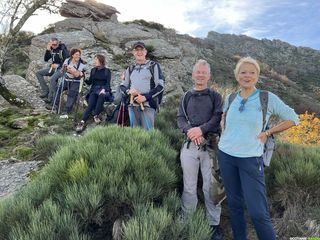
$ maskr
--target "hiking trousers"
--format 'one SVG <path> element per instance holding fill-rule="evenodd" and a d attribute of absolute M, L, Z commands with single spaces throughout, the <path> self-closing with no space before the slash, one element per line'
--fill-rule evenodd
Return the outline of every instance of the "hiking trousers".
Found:
<path fill-rule="evenodd" d="M 229 213 L 233 234 L 235 240 L 247 240 L 246 231 L 246 225 L 244 213 L 244 203 L 246 206 L 256 231 L 259 240 L 275 240 L 276 238 L 275 232 L 271 222 L 266 195 L 264 168 L 262 157 L 252 157 L 244 158 L 234 157 L 219 150 L 218 155 L 221 173 L 222 178 L 227 196 L 227 200 L 229 209 Z"/>
<path fill-rule="evenodd" d="M 130 126 L 133 127 L 141 127 L 147 130 L 155 128 L 154 127 L 154 121 L 155 113 L 155 109 L 145 106 L 144 110 L 142 111 L 140 107 L 141 106 L 128 106 L 129 117 L 130 121 Z"/>
<path fill-rule="evenodd" d="M 65 90 L 67 90 L 67 101 L 65 104 L 64 109 L 62 113 L 65 114 L 69 114 L 72 110 L 73 106 L 75 103 L 77 99 L 79 93 L 80 81 L 76 80 L 77 81 L 67 80 L 65 79 L 62 86 L 62 81 L 59 85 L 56 90 L 56 101 L 55 103 L 57 107 L 59 106 L 60 98 L 61 93 Z"/>
<path fill-rule="evenodd" d="M 203 190 L 206 209 L 207 217 L 210 225 L 219 225 L 220 221 L 221 209 L 221 205 L 215 205 L 212 198 L 210 193 L 210 189 L 212 181 L 212 160 L 209 155 L 208 151 L 204 151 L 203 149 L 198 149 L 198 146 L 191 142 L 189 143 L 187 142 L 183 144 L 180 155 L 181 164 L 183 172 L 183 184 L 182 205 L 182 209 L 185 214 L 195 211 L 198 201 L 197 192 L 198 173 L 200 168 L 202 173 L 203 183 L 202 190 Z"/>
<path fill-rule="evenodd" d="M 88 103 L 88 107 L 86 109 L 83 115 L 82 119 L 85 123 L 89 118 L 90 114 L 95 108 L 95 115 L 99 115 L 103 110 L 103 105 L 105 101 L 105 94 L 97 94 L 93 92 L 92 92 L 89 97 Z"/>
<path fill-rule="evenodd" d="M 49 74 L 49 72 L 50 68 L 44 68 L 46 69 L 42 69 L 37 72 L 36 71 L 36 76 L 40 85 L 41 89 L 43 92 L 44 93 L 48 93 L 48 98 L 51 102 L 53 100 L 56 88 L 57 88 L 58 79 L 63 75 L 61 71 L 59 70 L 54 71 L 53 69 Z M 44 78 L 44 76 L 50 76 L 50 83 L 49 88 Z"/>

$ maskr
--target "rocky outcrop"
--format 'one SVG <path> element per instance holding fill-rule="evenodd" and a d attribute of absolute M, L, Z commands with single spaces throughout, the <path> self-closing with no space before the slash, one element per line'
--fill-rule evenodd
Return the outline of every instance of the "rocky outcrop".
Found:
<path fill-rule="evenodd" d="M 85 19 L 80 21 L 76 18 L 69 18 L 55 24 L 56 33 L 48 34 L 35 37 L 32 41 L 32 45 L 29 53 L 31 60 L 27 74 L 27 80 L 38 86 L 35 76 L 35 72 L 39 69 L 48 65 L 43 60 L 46 43 L 52 37 L 58 37 L 70 50 L 73 46 L 82 48 L 82 58 L 87 64 L 88 73 L 93 66 L 93 58 L 95 54 L 102 53 L 106 58 L 107 65 L 112 71 L 112 85 L 114 89 L 119 82 L 119 77 L 121 73 L 134 59 L 130 56 L 132 44 L 136 41 L 141 40 L 145 42 L 152 56 L 161 64 L 166 76 L 166 93 L 180 93 L 186 88 L 192 86 L 191 73 L 192 67 L 198 56 L 198 51 L 196 46 L 182 36 L 177 38 L 173 30 L 166 30 L 162 31 L 161 29 L 143 25 L 138 22 L 125 24 L 123 23 L 116 23 L 108 21 L 96 22 Z"/>
<path fill-rule="evenodd" d="M 85 18 L 81 15 L 73 16 L 56 23 L 53 29 L 54 33 L 37 36 L 33 38 L 29 55 L 31 61 L 26 76 L 26 80 L 35 86 L 39 85 L 35 76 L 36 71 L 47 66 L 43 59 L 46 44 L 51 37 L 58 37 L 68 48 L 77 47 L 82 48 L 82 59 L 86 62 L 88 74 L 93 65 L 94 54 L 101 53 L 106 57 L 107 66 L 112 70 L 112 88 L 116 87 L 120 81 L 119 77 L 125 68 L 134 62 L 131 53 L 131 46 L 136 40 L 144 41 L 149 51 L 149 56 L 161 64 L 166 80 L 165 94 L 180 94 L 192 86 L 191 71 L 196 60 L 200 58 L 206 59 L 212 67 L 213 82 L 223 87 L 235 88 L 236 84 L 233 74 L 234 66 L 239 57 L 249 55 L 259 60 L 263 69 L 261 79 L 258 87 L 272 91 L 280 96 L 290 105 L 295 106 L 298 112 L 310 111 L 319 112 L 320 106 L 320 89 L 318 84 L 320 52 L 307 48 L 296 47 L 277 40 L 259 40 L 245 36 L 240 36 L 210 32 L 205 39 L 194 38 L 187 35 L 179 35 L 172 29 L 166 29 L 161 24 L 137 20 L 132 22 L 122 23 L 100 18 Z M 79 8 L 87 8 L 84 13 L 100 6 L 98 2 L 86 1 L 80 4 Z M 79 1 L 70 0 L 66 2 L 75 8 Z"/>
<path fill-rule="evenodd" d="M 27 101 L 33 108 L 40 108 L 44 109 L 44 102 L 39 98 L 39 94 L 37 88 L 20 76 L 16 75 L 4 75 L 3 78 L 5 82 L 5 85 L 10 92 L 11 92 L 23 101 Z"/>
<path fill-rule="evenodd" d="M 59 11 L 62 17 L 63 16 L 69 18 L 69 17 L 84 18 L 88 18 L 95 21 L 99 21 L 108 20 L 110 19 L 117 22 L 117 18 L 116 14 L 119 13 L 114 7 L 101 3 L 96 2 L 98 1 L 92 0 L 79 1 L 77 0 L 66 0 L 66 2 L 61 4 L 62 5 Z"/>
<path fill-rule="evenodd" d="M 28 175 L 31 171 L 35 171 L 37 170 L 40 163 L 39 161 L 33 161 L 21 162 L 17 160 L 13 159 L 15 160 L 9 159 L 11 160 L 4 160 L 0 161 L 0 199 L 11 195 L 17 191 L 24 185 L 27 183 L 28 179 Z"/>
<path fill-rule="evenodd" d="M 205 42 L 216 49 L 223 51 L 226 56 L 232 56 L 236 55 L 243 56 L 251 56 L 268 65 L 277 72 L 288 77 L 288 78 L 296 83 L 301 87 L 308 91 L 312 91 L 316 89 L 315 87 L 319 85 L 319 80 L 320 70 L 319 66 L 320 62 L 320 51 L 304 47 L 297 47 L 279 40 L 272 40 L 264 39 L 260 40 L 243 35 L 226 34 L 222 34 L 212 31 L 208 33 Z"/>

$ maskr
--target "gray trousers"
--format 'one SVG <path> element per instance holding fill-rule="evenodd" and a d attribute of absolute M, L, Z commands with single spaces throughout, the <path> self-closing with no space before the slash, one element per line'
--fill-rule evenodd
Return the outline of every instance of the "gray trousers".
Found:
<path fill-rule="evenodd" d="M 56 99 L 55 104 L 57 108 L 59 106 L 61 93 L 65 90 L 67 90 L 67 101 L 62 112 L 62 114 L 70 114 L 70 113 L 72 110 L 73 106 L 76 102 L 78 97 L 80 84 L 80 81 L 73 81 L 64 79 L 63 83 L 61 82 L 60 81 L 59 85 L 56 90 Z"/>
<path fill-rule="evenodd" d="M 139 106 L 129 106 L 128 109 L 130 121 L 130 126 L 133 127 L 141 127 L 148 130 L 154 128 L 154 121 L 155 113 L 155 109 L 154 109 L 150 107 L 145 107 L 143 112 Z"/>
<path fill-rule="evenodd" d="M 44 68 L 46 69 L 42 69 L 37 72 L 36 71 L 36 76 L 40 85 L 41 89 L 43 92 L 44 93 L 48 93 L 48 99 L 52 101 L 54 97 L 55 91 L 55 90 L 57 87 L 57 83 L 59 78 L 63 75 L 61 71 L 59 70 L 54 71 L 53 69 L 49 74 L 49 72 L 50 68 Z M 51 76 L 50 80 L 50 84 L 48 88 L 48 86 L 45 79 L 43 78 L 46 76 Z"/>
<path fill-rule="evenodd" d="M 204 195 L 207 217 L 210 225 L 219 225 L 220 221 L 221 209 L 221 204 L 215 205 L 211 194 L 213 185 L 212 184 L 212 177 L 213 179 L 212 170 L 212 160 L 210 157 L 208 152 L 197 148 L 199 147 L 191 142 L 188 149 L 187 147 L 188 143 L 184 144 L 181 150 L 180 156 L 183 173 L 183 183 L 184 185 L 182 197 L 182 209 L 185 214 L 195 211 L 197 204 L 198 200 L 197 193 L 197 188 L 198 172 L 200 167 L 203 179 L 203 186 L 202 188 Z"/>

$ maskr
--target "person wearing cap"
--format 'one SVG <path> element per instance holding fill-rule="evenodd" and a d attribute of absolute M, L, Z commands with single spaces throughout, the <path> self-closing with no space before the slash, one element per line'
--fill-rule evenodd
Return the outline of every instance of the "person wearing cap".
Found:
<path fill-rule="evenodd" d="M 125 79 L 120 86 L 121 94 L 126 98 L 130 96 L 129 115 L 131 127 L 141 127 L 148 130 L 154 128 L 154 120 L 157 107 L 157 98 L 164 90 L 164 80 L 161 69 L 159 64 L 153 61 L 146 59 L 147 51 L 145 44 L 139 41 L 134 43 L 132 48 L 132 52 L 135 58 L 136 63 L 128 67 L 125 72 Z"/>

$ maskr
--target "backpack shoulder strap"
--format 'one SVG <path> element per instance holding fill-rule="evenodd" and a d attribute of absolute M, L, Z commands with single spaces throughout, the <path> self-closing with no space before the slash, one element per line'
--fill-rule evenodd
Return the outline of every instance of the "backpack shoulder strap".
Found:
<path fill-rule="evenodd" d="M 232 102 L 233 102 L 236 97 L 238 93 L 239 92 L 234 92 L 230 94 L 228 98 L 228 104 L 227 108 L 225 112 L 224 119 L 224 129 L 226 126 L 226 119 L 227 113 L 230 107 Z"/>
<path fill-rule="evenodd" d="M 129 83 L 128 87 L 130 90 L 131 84 L 131 79 L 130 78 L 133 71 L 136 65 L 134 64 L 133 64 L 128 67 L 129 73 Z"/>
<path fill-rule="evenodd" d="M 263 129 L 261 130 L 264 130 L 266 125 L 266 118 L 268 106 L 268 91 L 266 91 L 260 90 L 259 96 L 260 98 L 261 107 L 263 118 Z"/>
<path fill-rule="evenodd" d="M 182 109 L 185 117 L 188 123 L 190 124 L 188 116 L 186 111 L 188 104 L 189 101 L 192 95 L 192 92 L 191 91 L 187 91 L 184 95 L 182 101 Z"/>
<path fill-rule="evenodd" d="M 81 58 L 80 58 L 77 64 L 76 70 L 77 69 L 78 70 L 80 65 L 82 61 Z"/>
<path fill-rule="evenodd" d="M 209 94 L 212 104 L 213 102 L 213 106 L 214 108 L 215 96 L 215 92 L 211 89 L 209 87 Z"/>
<path fill-rule="evenodd" d="M 150 87 L 151 89 L 155 87 L 154 74 L 155 70 L 154 70 L 156 66 L 157 68 L 158 63 L 154 62 L 155 61 L 150 61 L 149 66 L 149 70 L 151 74 L 150 85 Z"/>
<path fill-rule="evenodd" d="M 238 92 L 234 92 L 230 94 L 228 99 L 228 103 L 227 112 L 229 109 L 231 104 L 236 97 L 236 96 Z"/>

